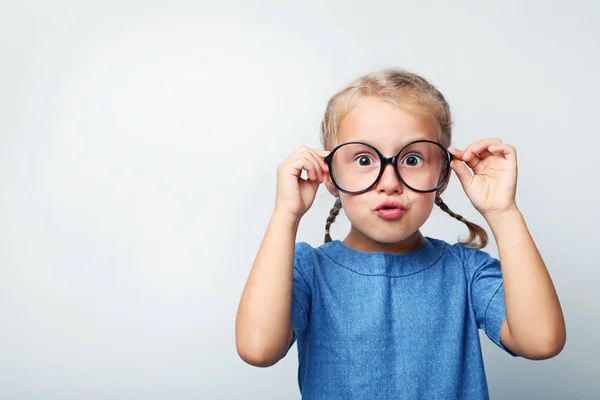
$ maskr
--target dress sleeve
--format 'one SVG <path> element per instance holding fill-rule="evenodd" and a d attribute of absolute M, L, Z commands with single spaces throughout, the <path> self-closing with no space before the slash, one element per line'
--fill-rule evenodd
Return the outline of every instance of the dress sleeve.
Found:
<path fill-rule="evenodd" d="M 490 339 L 502 349 L 514 357 L 518 357 L 518 355 L 512 352 L 501 343 L 500 336 L 501 327 L 506 319 L 504 288 L 500 263 L 498 259 L 492 257 L 486 252 L 479 250 L 465 249 L 466 257 L 467 269 L 474 272 L 471 276 L 471 302 L 477 321 L 478 327 L 483 330 Z"/>
<path fill-rule="evenodd" d="M 289 347 L 291 347 L 308 326 L 310 314 L 311 296 L 310 278 L 312 275 L 312 260 L 311 253 L 313 249 L 309 244 L 303 242 L 296 244 L 295 248 L 293 274 L 292 287 L 291 312 L 290 318 L 294 333 L 294 335 Z"/>

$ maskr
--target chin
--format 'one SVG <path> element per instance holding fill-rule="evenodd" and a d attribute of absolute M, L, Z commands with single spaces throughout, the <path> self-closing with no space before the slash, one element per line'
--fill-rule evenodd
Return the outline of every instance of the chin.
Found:
<path fill-rule="evenodd" d="M 409 238 L 413 235 L 418 232 L 418 228 L 413 230 L 406 231 L 392 228 L 382 229 L 376 231 L 360 230 L 363 235 L 376 242 L 383 244 L 392 244 L 401 242 Z"/>

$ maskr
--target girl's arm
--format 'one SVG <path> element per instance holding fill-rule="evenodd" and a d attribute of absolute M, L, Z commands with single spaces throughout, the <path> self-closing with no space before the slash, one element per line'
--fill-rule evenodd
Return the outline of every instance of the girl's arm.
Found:
<path fill-rule="evenodd" d="M 238 353 L 243 360 L 252 365 L 264 367 L 273 365 L 285 355 L 293 338 L 293 331 L 290 318 L 291 310 L 294 255 L 297 230 L 302 217 L 313 204 L 319 185 L 323 183 L 329 170 L 323 159 L 330 152 L 302 146 L 278 166 L 275 210 L 255 259 L 241 298 L 236 318 L 236 345 Z M 307 171 L 307 179 L 300 178 L 303 171 Z"/>
<path fill-rule="evenodd" d="M 517 206 L 515 200 L 517 181 L 517 160 L 515 148 L 497 139 L 487 139 L 474 142 L 463 151 L 452 148 L 447 149 L 456 157 L 451 165 L 471 202 L 487 221 L 494 235 L 498 247 L 505 292 L 506 322 L 502 327 L 500 335 L 503 345 L 515 353 L 530 359 L 544 359 L 552 357 L 561 352 L 566 342 L 566 329 L 563 315 L 557 294 L 543 260 L 526 226 L 524 219 Z"/>
<path fill-rule="evenodd" d="M 271 366 L 280 360 L 286 353 L 293 336 L 290 319 L 292 291 L 292 277 L 295 242 L 299 220 L 288 214 L 275 212 L 272 217 L 253 265 L 239 304 L 236 321 L 236 345 L 238 353 L 243 360 L 252 365 L 263 367 Z"/>
<path fill-rule="evenodd" d="M 500 335 L 502 343 L 512 351 L 529 359 L 545 359 L 553 357 L 561 352 L 566 342 L 566 329 L 563 315 L 557 294 L 544 262 L 528 230 L 522 215 L 516 206 L 502 214 L 488 215 L 486 219 L 494 235 L 498 247 L 504 285 L 507 322 L 502 327 Z"/>

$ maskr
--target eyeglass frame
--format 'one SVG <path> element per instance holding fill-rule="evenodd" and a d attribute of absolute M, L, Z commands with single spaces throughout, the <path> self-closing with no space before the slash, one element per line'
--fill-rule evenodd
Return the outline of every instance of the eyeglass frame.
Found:
<path fill-rule="evenodd" d="M 429 193 L 437 191 L 447 183 L 450 172 L 450 163 L 455 157 L 445 148 L 439 142 L 423 139 L 410 142 L 404 146 L 392 157 L 386 157 L 376 148 L 372 145 L 364 142 L 356 141 L 343 143 L 335 147 L 324 159 L 329 168 L 331 179 L 335 187 L 340 191 L 347 194 L 361 194 L 370 190 L 377 184 L 383 174 L 384 171 L 387 164 L 392 164 L 397 176 L 403 185 L 416 192 L 423 193 Z M 427 190 L 422 190 L 416 189 L 406 183 L 400 174 L 398 163 L 400 154 L 408 147 L 416 143 L 422 143 L 422 142 L 435 144 L 441 148 L 446 156 L 447 167 L 445 176 L 441 183 L 433 189 Z M 374 150 L 379 157 L 380 161 L 380 170 L 378 175 L 374 182 L 364 190 L 356 191 L 349 191 L 345 190 L 338 185 L 334 177 L 330 172 L 333 171 L 332 164 L 334 154 L 339 148 L 351 144 L 356 144 L 365 145 Z"/>

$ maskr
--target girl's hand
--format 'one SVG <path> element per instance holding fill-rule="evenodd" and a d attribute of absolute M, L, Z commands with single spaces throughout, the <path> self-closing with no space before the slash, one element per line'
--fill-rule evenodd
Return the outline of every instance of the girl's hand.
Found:
<path fill-rule="evenodd" d="M 331 152 L 323 150 L 310 148 L 306 146 L 303 146 L 298 149 L 278 166 L 277 177 L 277 183 L 276 202 L 275 209 L 290 214 L 299 219 L 309 210 L 314 201 L 319 185 L 324 182 L 326 174 L 330 173 L 328 167 L 323 159 Z M 300 178 L 303 170 L 307 170 L 307 179 Z"/>
<path fill-rule="evenodd" d="M 517 208 L 515 200 L 517 179 L 517 160 L 515 148 L 503 142 L 499 139 L 487 139 L 477 141 L 468 146 L 464 151 L 449 147 L 448 151 L 456 158 L 451 162 L 451 167 L 458 177 L 465 192 L 473 205 L 485 218 Z M 470 169 L 474 172 L 472 176 Z"/>

